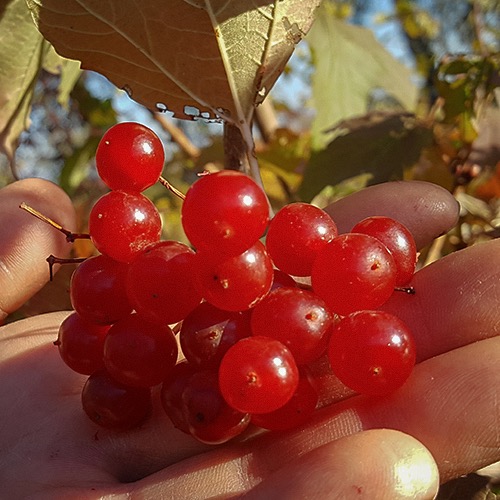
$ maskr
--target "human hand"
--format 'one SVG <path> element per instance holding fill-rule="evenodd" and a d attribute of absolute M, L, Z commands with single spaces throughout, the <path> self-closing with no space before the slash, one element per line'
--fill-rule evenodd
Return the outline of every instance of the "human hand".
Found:
<path fill-rule="evenodd" d="M 437 489 L 439 472 L 442 482 L 500 459 L 500 438 L 497 433 L 499 376 L 495 361 L 500 354 L 498 298 L 500 293 L 499 268 L 500 261 L 499 242 L 491 242 L 453 254 L 418 272 L 413 282 L 417 295 L 396 294 L 386 308 L 405 320 L 415 333 L 420 361 L 406 385 L 391 396 L 376 400 L 350 394 L 318 365 L 317 374 L 322 390 L 323 407 L 304 428 L 284 433 L 271 433 L 248 437 L 217 447 L 206 447 L 174 428 L 158 405 L 151 419 L 137 430 L 119 433 L 97 428 L 82 414 L 79 395 L 85 379 L 64 366 L 53 343 L 60 323 L 67 313 L 52 313 L 9 324 L 0 330 L 0 400 L 2 408 L 0 477 L 5 498 L 171 498 L 227 498 L 246 494 L 250 498 L 432 498 Z M 63 255 L 67 247 L 63 236 L 16 208 L 24 200 L 71 229 L 74 223 L 71 203 L 54 185 L 29 179 L 0 191 L 0 288 L 5 291 L 0 303 L 1 310 L 11 312 L 40 287 L 47 275 L 45 257 L 50 254 Z M 454 224 L 458 209 L 450 195 L 433 185 L 418 183 L 392 183 L 371 188 L 341 201 L 328 209 L 344 232 L 360 219 L 373 213 L 397 217 L 409 227 L 421 247 Z"/>

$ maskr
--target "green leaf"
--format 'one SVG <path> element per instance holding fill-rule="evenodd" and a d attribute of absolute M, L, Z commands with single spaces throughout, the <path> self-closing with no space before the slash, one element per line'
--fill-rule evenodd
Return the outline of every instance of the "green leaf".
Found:
<path fill-rule="evenodd" d="M 72 155 L 67 158 L 61 171 L 59 178 L 59 185 L 68 193 L 72 195 L 74 192 L 88 176 L 92 158 L 94 158 L 95 154 L 100 138 L 96 137 L 90 136 L 85 143 L 74 151 Z"/>
<path fill-rule="evenodd" d="M 77 81 L 82 73 L 79 62 L 60 57 L 49 43 L 45 41 L 45 43 L 48 47 L 47 52 L 44 58 L 43 65 L 44 70 L 55 75 L 60 75 L 60 81 L 58 87 L 58 103 L 66 108 L 70 95 Z M 26 5 L 25 4 L 25 9 L 29 12 Z"/>
<path fill-rule="evenodd" d="M 311 201 L 310 203 L 320 208 L 325 207 L 336 201 L 359 191 L 367 186 L 373 178 L 373 175 L 369 173 L 364 173 L 344 180 L 334 186 L 328 185 L 323 188 Z"/>
<path fill-rule="evenodd" d="M 338 20 L 325 4 L 318 12 L 315 23 L 306 37 L 312 51 L 315 70 L 312 79 L 313 105 L 317 114 L 312 126 L 312 145 L 314 149 L 322 149 L 332 138 L 331 134 L 326 134 L 325 131 L 344 119 L 366 113 L 370 97 L 375 89 L 382 89 L 397 100 L 403 108 L 410 111 L 414 110 L 417 102 L 418 90 L 411 80 L 411 71 L 389 54 L 368 29 L 351 25 Z"/>
<path fill-rule="evenodd" d="M 61 58 L 58 56 L 60 62 L 58 67 L 55 72 L 55 73 L 60 75 L 60 80 L 58 88 L 58 95 L 57 99 L 59 104 L 64 107 L 67 108 L 71 93 L 82 74 L 79 62 Z"/>
<path fill-rule="evenodd" d="M 29 11 L 24 0 L 5 0 L 0 2 L 0 51 L 2 55 L 0 62 L 0 108 L 2 112 L 0 116 L 0 151 L 7 155 L 12 166 L 14 162 L 14 154 L 19 136 L 29 125 L 29 117 L 34 86 L 41 67 L 53 72 L 61 72 L 65 73 L 63 91 L 60 95 L 61 103 L 66 100 L 75 77 L 75 64 L 64 60 L 57 56 L 48 42 L 44 40 L 33 24 Z"/>
<path fill-rule="evenodd" d="M 433 138 L 432 131 L 420 123 L 411 113 L 388 113 L 376 112 L 360 117 L 345 121 L 330 132 L 338 134 L 324 150 L 313 152 L 305 173 L 299 193 L 304 200 L 309 201 L 327 185 L 335 186 L 343 180 L 363 174 L 371 174 L 371 184 L 402 178 L 403 169 L 414 164 L 420 156 L 422 149 L 432 143 Z"/>
<path fill-rule="evenodd" d="M 499 72 L 500 60 L 497 53 L 486 57 L 474 55 L 447 56 L 440 62 L 435 73 L 435 86 L 444 102 L 442 106 L 443 122 L 456 125 L 460 134 L 460 140 L 468 146 L 478 137 L 477 121 L 478 113 L 490 99 L 494 97 L 495 88 L 499 86 L 497 76 Z"/>

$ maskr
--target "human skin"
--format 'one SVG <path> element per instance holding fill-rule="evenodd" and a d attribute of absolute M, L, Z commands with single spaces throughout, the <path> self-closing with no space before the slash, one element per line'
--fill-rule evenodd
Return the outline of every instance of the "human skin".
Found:
<path fill-rule="evenodd" d="M 315 370 L 321 389 L 322 407 L 305 427 L 284 433 L 251 434 L 216 448 L 203 445 L 174 428 L 156 402 L 151 419 L 138 429 L 122 433 L 98 428 L 81 411 L 80 394 L 85 378 L 66 368 L 53 344 L 59 325 L 68 312 L 50 313 L 7 324 L 0 329 L 0 451 L 0 485 L 5 498 L 62 499 L 237 498 L 368 498 L 372 499 L 433 498 L 440 483 L 500 460 L 499 407 L 500 373 L 495 364 L 500 358 L 500 279 L 500 241 L 491 241 L 447 256 L 417 272 L 412 283 L 416 290 L 416 295 L 397 293 L 384 308 L 397 314 L 412 328 L 416 339 L 419 362 L 407 383 L 393 395 L 375 400 L 350 394 L 319 362 Z M 4 316 L 13 311 L 42 286 L 47 276 L 45 257 L 50 254 L 64 256 L 69 248 L 64 236 L 16 208 L 24 200 L 70 229 L 74 228 L 74 215 L 70 200 L 52 183 L 29 179 L 0 190 L 0 308 Z M 459 208 L 448 192 L 428 183 L 405 182 L 374 186 L 327 208 L 344 233 L 362 218 L 374 214 L 394 216 L 408 225 L 420 248 L 455 224 Z"/>

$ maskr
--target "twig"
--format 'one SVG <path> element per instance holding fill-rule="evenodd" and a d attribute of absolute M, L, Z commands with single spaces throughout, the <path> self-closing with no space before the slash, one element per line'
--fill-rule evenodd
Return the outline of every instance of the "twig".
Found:
<path fill-rule="evenodd" d="M 246 141 L 245 141 L 240 128 L 233 124 L 225 120 L 224 125 L 223 134 L 224 156 L 224 168 L 230 170 L 236 170 L 244 173 L 250 175 L 249 153 Z"/>
<path fill-rule="evenodd" d="M 186 196 L 180 191 L 171 184 L 162 176 L 160 176 L 159 181 L 162 185 L 178 197 L 183 200 L 184 200 Z"/>
<path fill-rule="evenodd" d="M 187 156 L 193 159 L 197 159 L 200 156 L 201 152 L 199 148 L 193 144 L 183 131 L 178 127 L 164 115 L 156 113 L 152 113 L 153 118 L 157 121 L 166 132 L 170 135 L 172 139 L 181 149 Z"/>
<path fill-rule="evenodd" d="M 19 207 L 52 227 L 59 231 L 65 235 L 67 241 L 73 243 L 77 239 L 90 239 L 90 235 L 87 233 L 74 233 L 66 229 L 58 223 L 54 221 L 37 210 L 33 208 L 24 202 L 22 202 Z"/>
<path fill-rule="evenodd" d="M 276 111 L 270 98 L 268 95 L 263 102 L 255 108 L 255 112 L 254 116 L 255 122 L 265 144 L 268 144 L 274 136 L 279 126 Z"/>
<path fill-rule="evenodd" d="M 479 1 L 475 0 L 471 2 L 471 22 L 473 30 L 479 50 L 482 56 L 487 56 L 489 53 L 488 48 L 484 42 L 482 33 L 484 26 L 482 10 Z"/>
<path fill-rule="evenodd" d="M 50 281 L 54 280 L 53 279 L 54 271 L 53 273 L 53 268 L 55 264 L 61 264 L 80 263 L 86 260 L 86 258 L 85 257 L 81 258 L 60 258 L 55 256 L 51 254 L 46 260 L 48 262 L 49 266 L 49 271 Z"/>

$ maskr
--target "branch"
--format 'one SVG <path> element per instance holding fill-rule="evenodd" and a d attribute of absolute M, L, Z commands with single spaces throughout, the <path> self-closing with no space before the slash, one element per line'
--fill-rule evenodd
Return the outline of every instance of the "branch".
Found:
<path fill-rule="evenodd" d="M 248 156 L 248 150 L 247 145 L 243 137 L 240 129 L 235 125 L 226 121 L 225 120 L 224 125 L 223 146 L 224 144 L 224 169 L 237 170 L 250 175 L 250 168 Z"/>
<path fill-rule="evenodd" d="M 199 148 L 192 143 L 185 133 L 163 114 L 151 112 L 152 116 L 171 137 L 172 139 L 190 159 L 197 159 L 201 153 Z"/>
<path fill-rule="evenodd" d="M 484 42 L 482 34 L 484 28 L 483 15 L 481 7 L 477 0 L 473 0 L 471 3 L 471 11 L 470 13 L 472 26 L 477 45 L 482 56 L 488 56 L 489 54 L 488 48 Z"/>
<path fill-rule="evenodd" d="M 267 96 L 265 100 L 255 108 L 255 123 L 262 137 L 262 140 L 267 144 L 271 141 L 278 128 L 278 121 L 275 109 L 269 96 Z"/>

